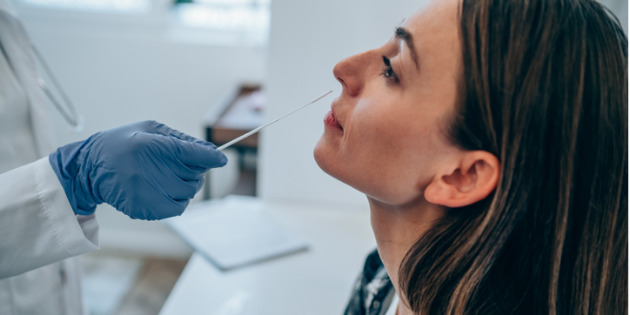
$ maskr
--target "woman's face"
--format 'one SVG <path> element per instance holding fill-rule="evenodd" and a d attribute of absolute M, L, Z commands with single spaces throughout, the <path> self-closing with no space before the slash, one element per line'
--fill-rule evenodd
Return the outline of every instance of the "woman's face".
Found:
<path fill-rule="evenodd" d="M 418 12 L 397 29 L 393 38 L 382 47 L 355 55 L 339 62 L 332 71 L 342 86 L 342 93 L 332 104 L 331 112 L 324 118 L 325 130 L 314 151 L 316 161 L 324 171 L 364 193 L 370 198 L 391 205 L 405 205 L 423 200 L 423 190 L 432 179 L 443 163 L 453 156 L 459 149 L 448 140 L 447 131 L 457 100 L 459 83 L 462 79 L 462 62 L 458 23 L 458 0 L 435 0 L 424 9 Z"/>

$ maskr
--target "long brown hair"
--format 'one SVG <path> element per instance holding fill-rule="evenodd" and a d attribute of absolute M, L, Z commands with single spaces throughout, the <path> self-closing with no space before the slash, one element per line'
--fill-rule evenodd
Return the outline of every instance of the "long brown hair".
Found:
<path fill-rule="evenodd" d="M 597 2 L 589 0 L 463 0 L 460 9 L 464 72 L 461 101 L 451 124 L 450 136 L 462 149 L 485 150 L 497 156 L 501 164 L 499 184 L 493 194 L 479 203 L 463 208 L 453 209 L 412 247 L 403 261 L 400 271 L 401 287 L 413 311 L 422 314 L 624 314 L 627 310 L 627 156 L 627 40 L 618 21 Z"/>

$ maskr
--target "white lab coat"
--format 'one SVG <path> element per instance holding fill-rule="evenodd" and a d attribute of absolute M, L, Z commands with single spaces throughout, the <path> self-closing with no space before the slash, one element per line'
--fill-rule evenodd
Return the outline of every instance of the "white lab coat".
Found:
<path fill-rule="evenodd" d="M 54 150 L 50 122 L 48 101 L 37 85 L 34 57 L 22 26 L 13 15 L 4 10 L 7 4 L 0 0 L 0 43 L 8 55 L 0 54 L 0 315 L 25 314 L 83 314 L 84 310 L 81 296 L 79 267 L 72 257 L 98 248 L 98 227 L 94 216 L 78 216 L 74 215 L 63 189 L 49 163 L 47 155 Z"/>

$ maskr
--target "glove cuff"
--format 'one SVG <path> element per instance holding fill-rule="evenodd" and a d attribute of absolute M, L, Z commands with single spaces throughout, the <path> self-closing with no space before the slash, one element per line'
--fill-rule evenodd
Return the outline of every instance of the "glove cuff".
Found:
<path fill-rule="evenodd" d="M 49 161 L 63 188 L 70 204 L 75 214 L 82 215 L 90 215 L 95 211 L 97 204 L 90 191 L 89 187 L 89 183 L 83 183 L 89 179 L 83 177 L 81 169 L 82 166 L 79 160 L 81 160 L 81 151 L 87 141 L 79 141 L 59 148 L 49 155 Z"/>

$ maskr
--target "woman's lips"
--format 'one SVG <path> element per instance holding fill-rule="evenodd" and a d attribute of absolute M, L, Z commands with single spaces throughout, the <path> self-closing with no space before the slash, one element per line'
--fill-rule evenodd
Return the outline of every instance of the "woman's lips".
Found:
<path fill-rule="evenodd" d="M 343 130 L 342 126 L 339 123 L 336 118 L 332 110 L 328 112 L 324 118 L 324 123 L 327 127 L 328 126 L 339 129 L 339 130 Z"/>

